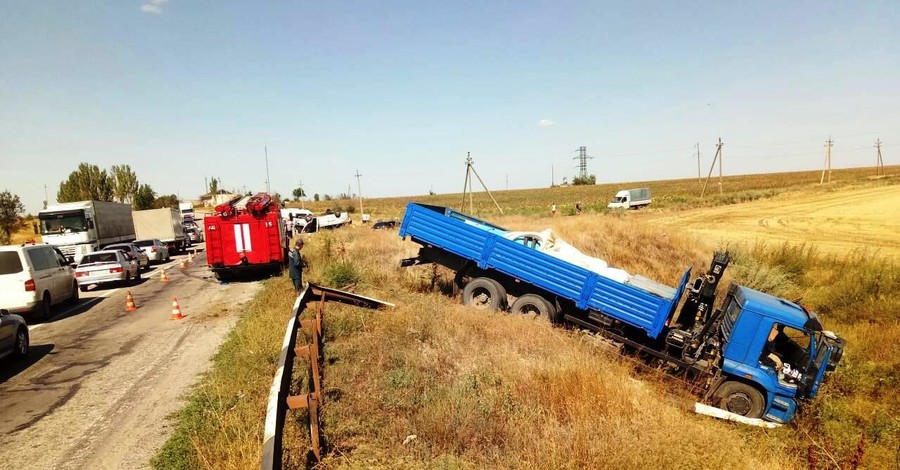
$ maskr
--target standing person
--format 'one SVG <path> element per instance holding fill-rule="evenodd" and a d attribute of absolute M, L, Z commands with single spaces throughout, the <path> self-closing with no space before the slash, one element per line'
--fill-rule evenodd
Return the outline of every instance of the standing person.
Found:
<path fill-rule="evenodd" d="M 289 217 L 285 224 L 285 233 L 286 237 L 288 240 L 292 239 L 293 231 L 293 214 L 289 214 Z"/>
<path fill-rule="evenodd" d="M 298 238 L 295 244 L 295 248 L 290 251 L 288 263 L 289 267 L 289 275 L 292 280 L 295 291 L 295 293 L 299 294 L 302 287 L 302 276 L 303 260 L 300 252 L 302 250 L 304 243 L 302 238 Z"/>
<path fill-rule="evenodd" d="M 551 206 L 551 215 L 552 217 L 556 215 L 557 210 L 557 206 L 554 201 Z"/>

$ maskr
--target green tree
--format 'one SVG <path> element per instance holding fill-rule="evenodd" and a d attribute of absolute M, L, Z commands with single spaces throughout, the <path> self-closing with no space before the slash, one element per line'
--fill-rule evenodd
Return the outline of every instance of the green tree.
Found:
<path fill-rule="evenodd" d="M 25 208 L 18 196 L 10 193 L 7 189 L 0 194 L 0 245 L 5 245 L 10 243 L 13 234 L 22 228 L 26 226 L 25 219 L 20 215 L 25 212 Z"/>
<path fill-rule="evenodd" d="M 177 196 L 173 194 L 169 194 L 156 198 L 153 204 L 153 208 L 173 208 L 178 209 L 179 200 Z"/>
<path fill-rule="evenodd" d="M 296 187 L 292 192 L 292 194 L 295 200 L 299 200 L 301 197 L 305 197 L 306 195 L 302 187 Z"/>
<path fill-rule="evenodd" d="M 584 177 L 576 176 L 578 177 L 573 178 L 573 185 L 596 185 L 596 175 L 589 175 Z"/>
<path fill-rule="evenodd" d="M 105 170 L 101 170 L 97 165 L 92 165 L 88 163 L 80 163 L 78 169 L 70 173 L 67 180 L 60 183 L 57 199 L 60 203 L 87 200 L 113 201 L 113 183 L 112 179 Z"/>
<path fill-rule="evenodd" d="M 320 195 L 317 193 L 315 193 L 313 197 L 314 201 L 319 202 L 320 200 Z"/>
<path fill-rule="evenodd" d="M 131 169 L 129 165 L 112 165 L 110 172 L 113 185 L 113 189 L 115 200 L 122 203 L 132 203 L 139 186 L 139 182 L 136 175 Z"/>
<path fill-rule="evenodd" d="M 156 194 L 148 184 L 141 184 L 138 188 L 134 195 L 133 208 L 135 210 L 141 210 L 152 209 L 156 198 Z"/>
<path fill-rule="evenodd" d="M 214 177 L 213 176 L 210 180 L 209 187 L 209 194 L 214 195 L 218 194 L 219 187 L 219 179 Z"/>

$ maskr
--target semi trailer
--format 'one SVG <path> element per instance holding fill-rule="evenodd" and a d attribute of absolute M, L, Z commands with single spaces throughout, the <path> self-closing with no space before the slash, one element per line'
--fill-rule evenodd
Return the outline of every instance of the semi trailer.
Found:
<path fill-rule="evenodd" d="M 80 201 L 50 206 L 38 213 L 42 238 L 44 242 L 56 246 L 63 254 L 69 263 L 78 263 L 84 255 L 101 249 L 110 244 L 135 240 L 135 232 L 131 208 L 130 204 L 101 201 Z"/>
<path fill-rule="evenodd" d="M 691 269 L 687 267 L 675 288 L 592 261 L 547 249 L 553 240 L 539 233 L 513 232 L 448 208 L 409 202 L 398 235 L 420 245 L 418 256 L 401 261 L 401 267 L 434 262 L 455 272 L 454 285 L 461 291 L 463 303 L 481 308 L 508 309 L 515 313 L 531 313 L 547 317 L 550 321 L 598 333 L 694 384 L 704 401 L 743 418 L 785 423 L 793 418 L 799 402 L 816 397 L 825 377 L 840 361 L 846 341 L 824 328 L 816 315 L 799 304 L 735 284 L 729 285 L 719 308 L 715 308 L 717 287 L 731 259 L 727 252 L 716 252 L 708 271 L 691 282 Z"/>

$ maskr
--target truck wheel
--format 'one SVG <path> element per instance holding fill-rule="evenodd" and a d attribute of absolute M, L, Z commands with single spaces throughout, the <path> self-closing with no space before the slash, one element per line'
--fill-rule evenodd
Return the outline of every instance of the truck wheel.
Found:
<path fill-rule="evenodd" d="M 555 307 L 551 305 L 549 301 L 538 295 L 534 294 L 526 294 L 519 297 L 513 304 L 511 308 L 513 313 L 524 314 L 533 314 L 545 320 L 553 322 L 556 316 Z"/>
<path fill-rule="evenodd" d="M 484 277 L 480 277 L 472 280 L 464 287 L 462 298 L 463 304 L 474 307 L 480 310 L 498 310 L 504 307 L 506 300 L 506 290 L 496 281 L 492 279 Z"/>
<path fill-rule="evenodd" d="M 741 382 L 733 381 L 727 381 L 718 388 L 715 394 L 718 406 L 722 409 L 736 414 L 750 418 L 761 418 L 765 408 L 765 401 L 762 393 L 752 386 Z"/>

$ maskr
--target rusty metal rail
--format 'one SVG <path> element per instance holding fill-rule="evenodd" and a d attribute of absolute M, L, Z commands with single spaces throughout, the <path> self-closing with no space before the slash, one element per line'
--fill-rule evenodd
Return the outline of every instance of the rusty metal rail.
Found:
<path fill-rule="evenodd" d="M 336 302 L 371 309 L 395 306 L 393 304 L 343 291 L 323 287 L 308 283 L 296 299 L 287 326 L 277 369 L 270 390 L 264 429 L 261 469 L 266 470 L 280 470 L 282 466 L 284 424 L 288 410 L 308 409 L 310 440 L 313 453 L 318 462 L 322 458 L 323 439 L 319 417 L 319 412 L 324 400 L 322 384 L 323 372 L 323 311 L 325 302 Z M 295 358 L 304 358 L 308 362 L 310 379 L 308 385 L 309 390 L 305 393 L 290 396 Z M 296 347 L 298 333 L 301 329 L 306 331 L 311 338 L 310 343 Z M 315 309 L 315 317 L 301 320 L 300 317 L 307 308 Z"/>

